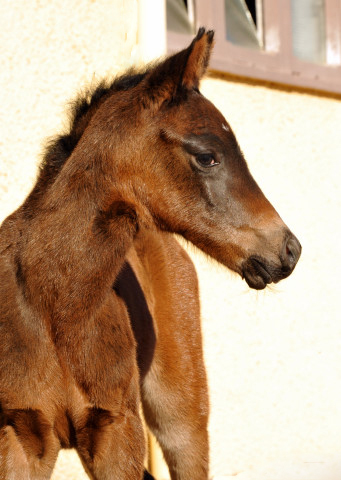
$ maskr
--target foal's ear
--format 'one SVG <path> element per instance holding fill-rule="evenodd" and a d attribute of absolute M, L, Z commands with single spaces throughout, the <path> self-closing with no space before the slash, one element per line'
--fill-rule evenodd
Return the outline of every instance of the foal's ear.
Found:
<path fill-rule="evenodd" d="M 206 71 L 208 66 L 213 45 L 214 31 L 211 30 L 206 33 L 204 28 L 200 28 L 195 38 L 190 45 L 184 52 L 188 52 L 182 77 L 182 86 L 188 89 L 199 88 L 199 83 Z"/>
<path fill-rule="evenodd" d="M 159 106 L 166 101 L 173 100 L 187 90 L 198 89 L 200 80 L 205 73 L 208 66 L 213 43 L 214 32 L 210 30 L 206 32 L 204 28 L 200 28 L 196 36 L 190 45 L 185 49 L 168 58 L 154 67 L 146 77 L 145 82 L 147 95 L 152 104 Z"/>

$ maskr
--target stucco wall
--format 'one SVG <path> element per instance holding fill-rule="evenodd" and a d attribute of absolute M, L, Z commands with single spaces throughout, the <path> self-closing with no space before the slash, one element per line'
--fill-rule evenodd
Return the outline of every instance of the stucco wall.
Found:
<path fill-rule="evenodd" d="M 339 287 L 340 257 L 338 243 L 340 232 L 340 146 L 341 102 L 333 99 L 212 78 L 203 81 L 202 90 L 222 111 L 234 129 L 254 175 L 268 197 L 304 246 L 302 257 L 292 277 L 265 292 L 251 292 L 241 279 L 197 254 L 193 254 L 201 282 L 205 353 L 211 393 L 211 440 L 212 476 L 226 478 L 232 477 L 246 480 L 338 480 L 341 476 L 341 413 L 339 397 L 341 390 L 341 333 Z M 73 97 L 79 86 L 97 76 L 120 70 L 136 60 L 137 0 L 74 1 L 72 9 L 67 1 L 40 2 L 36 1 L 12 2 L 8 0 L 0 4 L 0 37 L 1 45 L 0 96 L 0 220 L 21 203 L 33 182 L 43 139 L 59 130 L 63 123 L 65 101 Z M 72 452 L 64 452 L 59 459 L 53 480 L 81 479 L 81 469 Z"/>

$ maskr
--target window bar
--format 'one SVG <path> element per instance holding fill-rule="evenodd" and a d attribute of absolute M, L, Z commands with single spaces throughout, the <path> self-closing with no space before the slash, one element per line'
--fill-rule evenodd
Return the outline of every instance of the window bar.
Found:
<path fill-rule="evenodd" d="M 189 21 L 192 26 L 193 29 L 193 26 L 195 31 L 196 20 L 195 11 L 195 7 L 194 0 L 187 0 L 187 7 L 188 17 Z"/>
<path fill-rule="evenodd" d="M 278 1 L 270 0 L 263 0 L 263 13 L 264 43 L 265 51 L 269 53 L 279 53 L 281 46 L 280 15 L 280 10 Z"/>
<path fill-rule="evenodd" d="M 336 66 L 341 65 L 341 0 L 325 0 L 326 31 L 326 56 L 327 64 L 331 66 Z"/>
<path fill-rule="evenodd" d="M 264 35 L 263 14 L 263 1 L 261 0 L 256 0 L 255 3 L 256 8 L 257 28 L 257 33 L 259 42 L 262 49 L 264 48 Z"/>

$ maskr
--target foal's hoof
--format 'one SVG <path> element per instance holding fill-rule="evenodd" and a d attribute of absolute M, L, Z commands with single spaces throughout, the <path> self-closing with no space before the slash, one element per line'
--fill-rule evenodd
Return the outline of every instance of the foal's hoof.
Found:
<path fill-rule="evenodd" d="M 143 480 L 155 480 L 155 478 L 146 470 L 145 469 L 144 474 Z"/>

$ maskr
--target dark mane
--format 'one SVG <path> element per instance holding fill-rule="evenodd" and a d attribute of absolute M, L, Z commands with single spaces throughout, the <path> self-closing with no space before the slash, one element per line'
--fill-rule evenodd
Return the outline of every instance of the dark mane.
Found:
<path fill-rule="evenodd" d="M 103 80 L 98 84 L 83 91 L 75 100 L 71 102 L 71 107 L 69 113 L 69 128 L 66 132 L 55 137 L 48 141 L 40 168 L 40 170 L 52 170 L 56 175 L 61 168 L 76 146 L 93 114 L 97 109 L 100 103 L 112 93 L 131 89 L 138 85 L 146 75 L 149 69 L 147 68 L 142 71 L 138 71 L 131 69 L 120 76 L 111 81 Z"/>
<path fill-rule="evenodd" d="M 75 100 L 70 103 L 69 118 L 69 126 L 67 131 L 54 137 L 47 142 L 40 167 L 37 181 L 33 189 L 23 205 L 23 211 L 26 218 L 33 217 L 41 196 L 52 184 L 65 163 L 72 153 L 81 137 L 91 118 L 101 103 L 110 95 L 116 92 L 128 90 L 133 88 L 139 84 L 149 71 L 150 67 L 144 69 L 139 71 L 131 69 L 111 81 L 103 80 L 95 86 L 85 89 Z"/>

